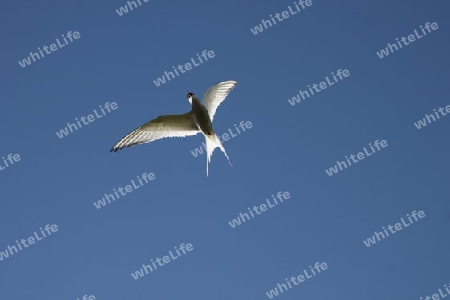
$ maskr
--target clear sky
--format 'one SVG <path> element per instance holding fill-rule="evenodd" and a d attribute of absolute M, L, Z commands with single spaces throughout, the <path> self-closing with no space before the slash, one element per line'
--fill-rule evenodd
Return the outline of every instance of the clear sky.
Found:
<path fill-rule="evenodd" d="M 141 7 L 116 12 L 128 3 L 124 0 L 36 1 L 5 2 L 0 19 L 2 46 L 0 61 L 1 90 L 0 147 L 0 165 L 0 299 L 77 300 L 86 295 L 101 299 L 270 299 L 313 299 L 416 299 L 441 292 L 450 284 L 449 251 L 450 208 L 448 186 L 450 116 L 444 116 L 450 103 L 449 86 L 450 21 L 448 1 L 313 1 L 298 12 L 293 1 L 141 1 Z M 202 135 L 180 139 L 164 139 L 112 153 L 108 150 L 125 134 L 159 115 L 184 113 L 191 109 L 185 90 L 201 95 L 209 87 L 225 80 L 235 80 L 239 83 L 217 110 L 213 124 L 218 135 L 231 131 L 235 136 L 223 142 L 233 167 L 218 149 L 214 152 L 207 177 L 205 154 L 191 154 L 205 140 Z M 175 67 L 191 62 L 191 57 L 199 65 L 158 86 L 153 82 Z M 97 201 L 130 184 L 133 179 L 138 188 L 102 207 Z M 170 261 L 136 280 L 130 274 L 166 255 Z M 404 226 L 369 247 L 363 242 L 389 226 Z M 92 113 L 91 122 L 61 138 L 56 133 Z M 298 277 L 317 263 L 326 263 L 327 269 L 300 283 Z M 251 29 L 278 13 L 282 20 L 255 35 Z M 320 91 L 292 106 L 288 100 L 314 86 Z M 294 275 L 298 283 L 277 296 L 269 293 Z M 231 221 L 255 206 L 260 212 L 239 225 Z M 173 260 L 169 255 L 184 243 L 190 250 Z M 290 198 L 274 206 L 272 196 L 289 192 Z M 213 50 L 215 56 L 200 64 L 196 55 Z M 379 58 L 388 43 L 395 44 L 399 49 Z M 235 126 L 250 121 L 252 126 L 238 135 Z M 34 61 L 28 56 L 39 49 L 48 53 Z M 434 114 L 434 108 L 441 118 L 427 122 L 424 114 Z M 423 211 L 422 218 L 407 220 L 413 211 Z M 31 63 L 23 68 L 19 63 L 28 57 Z M 154 174 L 144 183 L 143 173 Z M 415 127 L 420 119 L 428 125 Z"/>

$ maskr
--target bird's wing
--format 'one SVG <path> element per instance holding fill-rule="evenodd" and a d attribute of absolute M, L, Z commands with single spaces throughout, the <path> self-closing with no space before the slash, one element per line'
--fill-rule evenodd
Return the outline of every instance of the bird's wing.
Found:
<path fill-rule="evenodd" d="M 116 152 L 124 148 L 140 144 L 147 143 L 163 138 L 192 136 L 197 134 L 200 132 L 196 122 L 195 115 L 191 112 L 179 115 L 167 115 L 161 116 L 146 123 L 131 132 L 118 141 L 111 149 L 110 152 Z"/>
<path fill-rule="evenodd" d="M 218 107 L 225 99 L 232 89 L 237 85 L 236 81 L 231 80 L 229 81 L 222 82 L 216 85 L 211 87 L 204 93 L 203 98 L 203 103 L 208 111 L 211 121 L 213 121 L 214 116 Z"/>

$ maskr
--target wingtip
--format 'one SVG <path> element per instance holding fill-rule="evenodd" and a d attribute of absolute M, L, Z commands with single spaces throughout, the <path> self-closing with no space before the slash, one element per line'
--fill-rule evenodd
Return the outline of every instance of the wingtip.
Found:
<path fill-rule="evenodd" d="M 120 150 L 122 148 L 118 147 L 115 146 L 111 148 L 110 151 L 111 152 L 116 152 Z"/>

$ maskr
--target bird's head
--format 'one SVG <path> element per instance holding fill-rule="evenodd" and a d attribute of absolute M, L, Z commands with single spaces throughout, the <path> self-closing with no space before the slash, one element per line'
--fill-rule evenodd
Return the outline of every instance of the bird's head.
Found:
<path fill-rule="evenodd" d="M 186 91 L 187 95 L 187 97 L 190 103 L 192 104 L 192 100 L 195 96 L 195 94 L 190 92 Z"/>

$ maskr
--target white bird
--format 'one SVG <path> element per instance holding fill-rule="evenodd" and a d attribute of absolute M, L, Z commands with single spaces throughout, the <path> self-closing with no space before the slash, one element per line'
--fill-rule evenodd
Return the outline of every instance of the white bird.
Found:
<path fill-rule="evenodd" d="M 176 115 L 163 115 L 146 123 L 132 131 L 121 139 L 111 148 L 110 152 L 116 152 L 124 148 L 140 144 L 147 143 L 163 138 L 193 136 L 201 132 L 205 136 L 207 157 L 207 177 L 208 175 L 208 166 L 210 162 L 213 151 L 218 147 L 224 153 L 231 167 L 230 159 L 211 125 L 218 106 L 222 103 L 231 91 L 237 85 L 237 81 L 229 80 L 218 84 L 207 89 L 203 96 L 203 104 L 194 93 L 187 92 L 187 97 L 192 107 L 191 111 L 184 114 Z"/>

